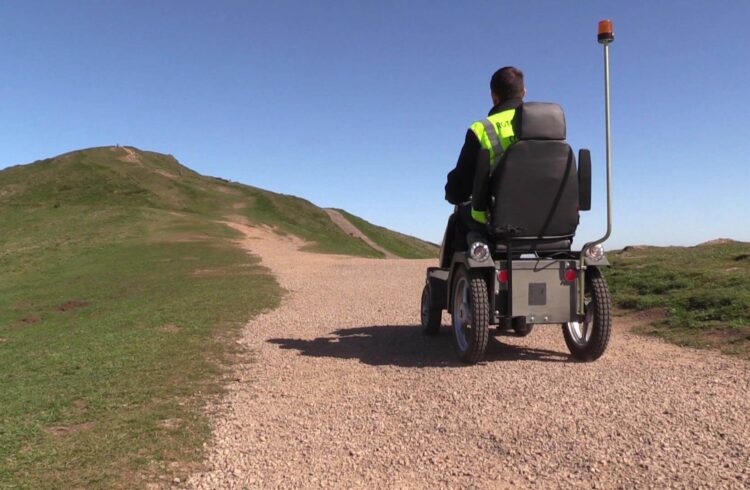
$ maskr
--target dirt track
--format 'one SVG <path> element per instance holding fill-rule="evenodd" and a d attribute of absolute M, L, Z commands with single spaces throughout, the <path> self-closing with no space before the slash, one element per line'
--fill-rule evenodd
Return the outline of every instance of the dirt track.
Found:
<path fill-rule="evenodd" d="M 372 248 L 384 254 L 385 258 L 390 259 L 398 258 L 394 254 L 374 242 L 366 235 L 352 224 L 345 216 L 335 209 L 325 208 L 324 210 L 328 215 L 332 221 L 346 233 L 362 240 Z"/>
<path fill-rule="evenodd" d="M 539 327 L 527 338 L 502 337 L 490 342 L 486 363 L 469 367 L 456 363 L 448 328 L 437 338 L 424 337 L 417 326 L 424 269 L 434 261 L 372 260 L 299 253 L 292 239 L 274 237 L 257 228 L 234 225 L 248 235 L 244 245 L 263 258 L 289 292 L 280 308 L 256 319 L 245 328 L 243 343 L 255 353 L 255 362 L 238 367 L 223 403 L 213 408 L 214 435 L 208 449 L 207 472 L 194 475 L 187 484 L 195 488 L 539 488 L 750 488 L 750 363 L 706 352 L 684 349 L 629 334 L 622 320 L 616 321 L 615 337 L 603 359 L 591 364 L 571 363 L 558 326 Z"/>

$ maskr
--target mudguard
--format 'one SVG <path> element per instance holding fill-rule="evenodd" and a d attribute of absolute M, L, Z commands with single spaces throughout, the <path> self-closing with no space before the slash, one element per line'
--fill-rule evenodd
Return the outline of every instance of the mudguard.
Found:
<path fill-rule="evenodd" d="M 447 309 L 448 307 L 448 281 L 450 274 L 450 270 L 434 267 L 430 267 L 427 271 L 426 281 L 430 288 L 430 303 L 434 308 Z"/>

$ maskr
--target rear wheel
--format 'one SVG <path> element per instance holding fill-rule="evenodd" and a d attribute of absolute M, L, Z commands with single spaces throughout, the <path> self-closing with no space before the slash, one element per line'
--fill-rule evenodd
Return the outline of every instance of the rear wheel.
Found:
<path fill-rule="evenodd" d="M 421 305 L 421 325 L 424 333 L 428 335 L 438 335 L 441 324 L 442 310 L 441 308 L 436 309 L 432 307 L 430 285 L 426 284 L 422 292 Z"/>
<path fill-rule="evenodd" d="M 584 361 L 592 361 L 598 359 L 606 350 L 611 334 L 611 298 L 607 284 L 599 269 L 595 267 L 588 267 L 585 274 L 585 288 L 584 293 L 585 315 L 578 322 L 569 322 L 562 325 L 563 333 L 567 347 L 574 358 Z"/>
<path fill-rule="evenodd" d="M 460 359 L 465 363 L 472 364 L 479 362 L 483 358 L 489 336 L 489 301 L 487 285 L 484 278 L 475 272 L 468 271 L 465 267 L 461 266 L 458 270 L 453 289 L 453 301 L 452 320 L 456 350 Z"/>

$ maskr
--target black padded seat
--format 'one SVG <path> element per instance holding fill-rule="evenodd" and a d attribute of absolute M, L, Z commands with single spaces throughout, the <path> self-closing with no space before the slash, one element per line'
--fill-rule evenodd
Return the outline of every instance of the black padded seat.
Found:
<path fill-rule="evenodd" d="M 518 140 L 505 151 L 494 169 L 489 170 L 488 155 L 482 155 L 477 165 L 488 170 L 477 173 L 486 177 L 475 179 L 474 185 L 475 195 L 473 199 L 475 209 L 489 209 L 490 219 L 487 227 L 490 234 L 504 251 L 509 242 L 514 251 L 520 252 L 569 250 L 579 221 L 579 201 L 577 168 L 573 151 L 566 141 L 565 121 L 562 109 L 558 104 L 535 102 L 523 103 L 514 124 Z"/>

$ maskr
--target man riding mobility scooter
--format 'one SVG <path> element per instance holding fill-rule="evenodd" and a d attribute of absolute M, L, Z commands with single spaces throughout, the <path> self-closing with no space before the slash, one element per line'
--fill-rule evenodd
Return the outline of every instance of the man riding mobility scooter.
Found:
<path fill-rule="evenodd" d="M 472 209 L 488 211 L 487 228 L 482 234 L 469 233 L 469 250 L 448 254 L 446 249 L 451 240 L 449 225 L 442 247 L 439 267 L 429 268 L 421 302 L 421 324 L 425 333 L 434 335 L 440 330 L 442 310 L 447 309 L 451 315 L 456 349 L 460 359 L 468 364 L 481 361 L 488 341 L 490 325 L 513 329 L 521 335 L 529 333 L 534 324 L 561 324 L 566 345 L 574 358 L 588 361 L 597 359 L 606 351 L 611 331 L 611 300 L 607 284 L 598 267 L 609 265 L 601 245 L 611 234 L 611 177 L 608 46 L 613 40 L 612 21 L 601 21 L 599 25 L 599 41 L 604 44 L 605 66 L 605 104 L 607 171 L 607 231 L 602 238 L 584 245 L 580 251 L 571 250 L 571 246 L 579 220 L 579 211 L 589 210 L 591 205 L 591 158 L 588 150 L 580 150 L 577 167 L 573 151 L 565 141 L 566 131 L 563 110 L 556 104 L 531 102 L 521 105 L 515 121 L 517 141 L 508 147 L 497 162 L 491 162 L 488 150 L 480 150 L 472 194 Z"/>

